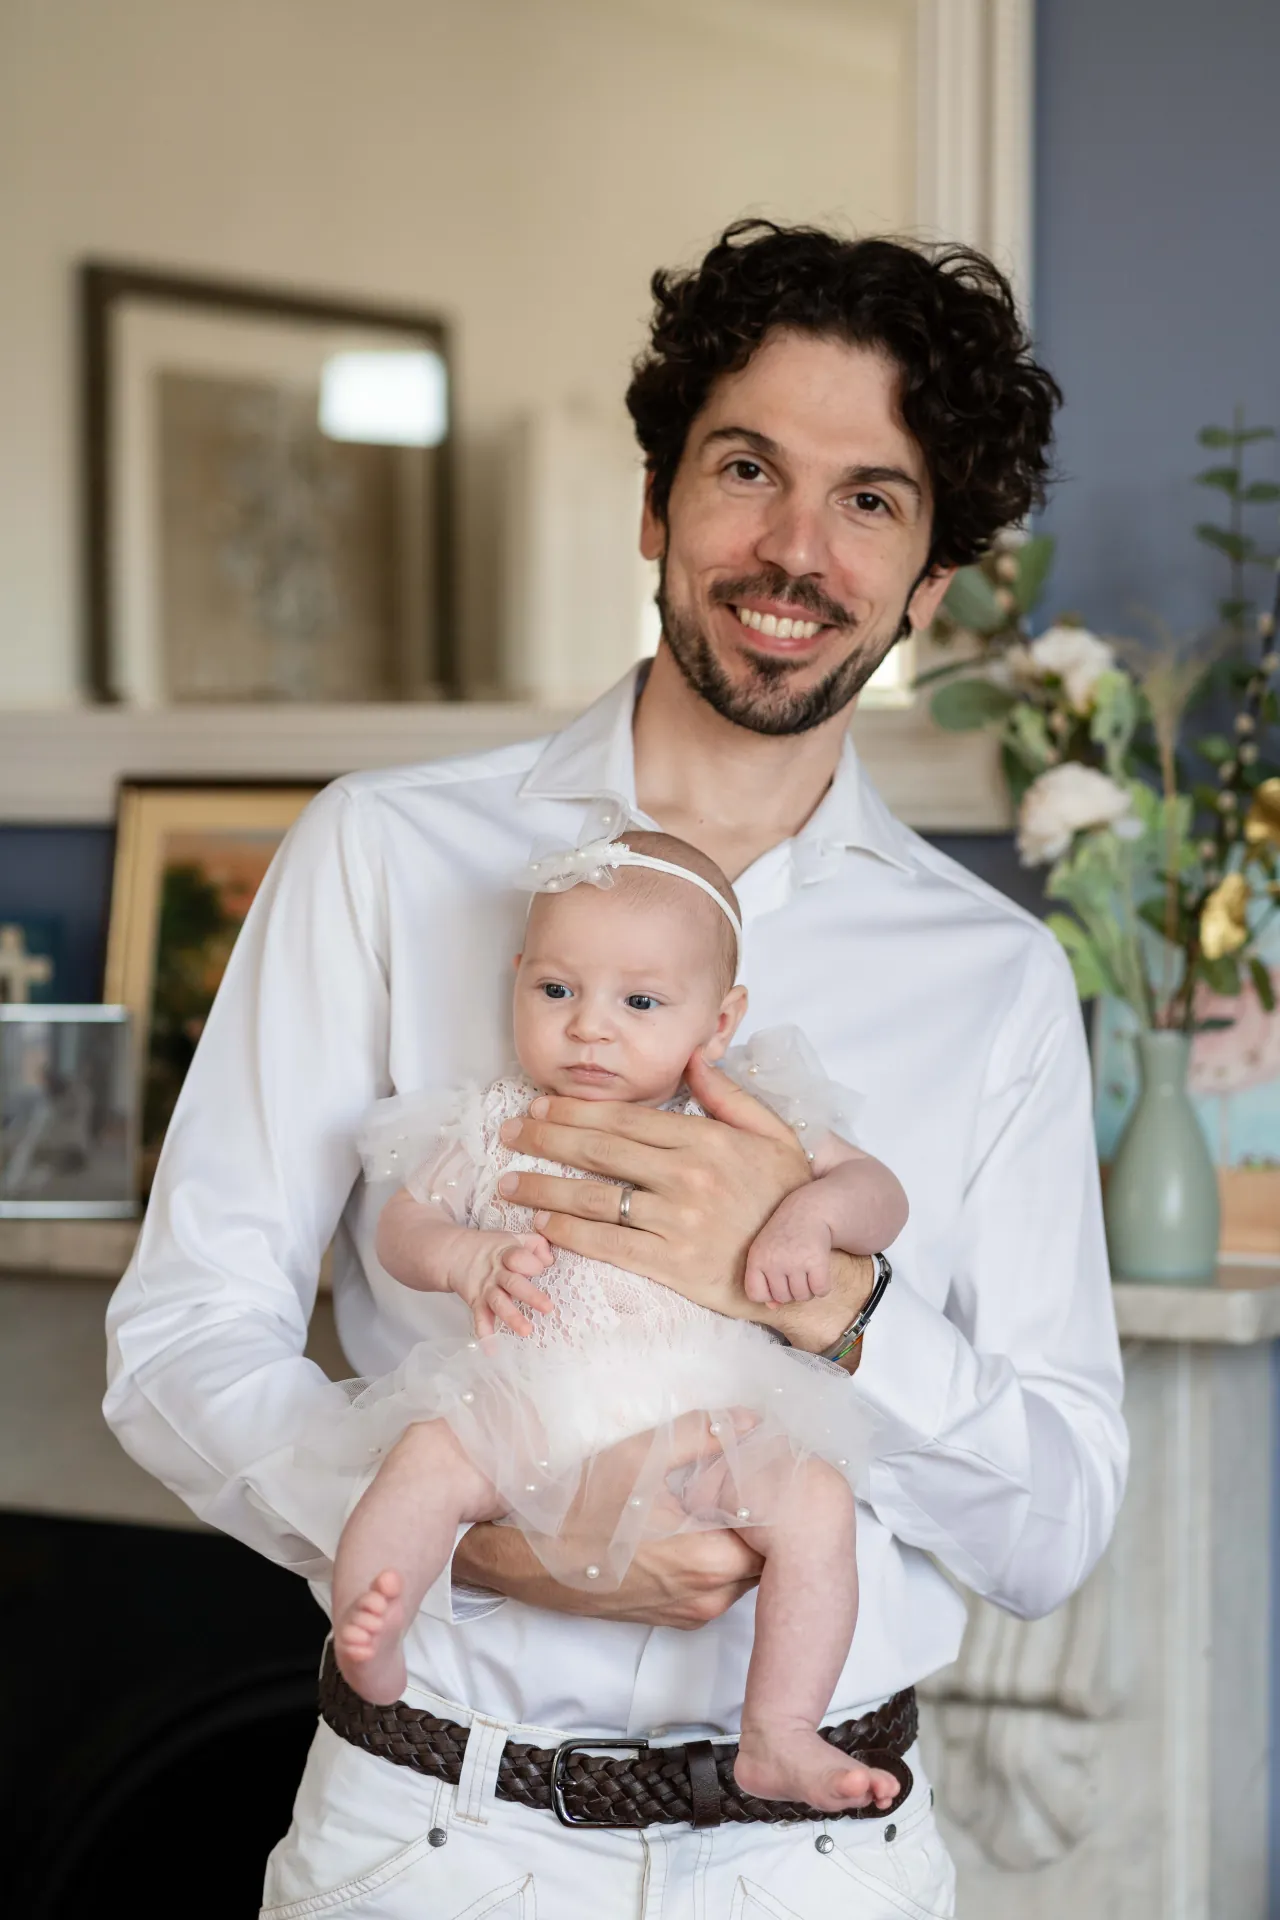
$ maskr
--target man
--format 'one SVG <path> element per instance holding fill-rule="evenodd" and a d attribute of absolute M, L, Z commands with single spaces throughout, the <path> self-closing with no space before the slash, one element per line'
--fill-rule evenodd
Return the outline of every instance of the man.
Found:
<path fill-rule="evenodd" d="M 1098 1201 L 1085 1047 L 1069 967 L 1045 930 L 895 822 L 863 778 L 845 732 L 852 701 L 897 638 L 931 620 L 951 575 L 1040 497 L 1056 387 L 1032 361 L 1005 282 L 984 260 L 753 222 L 731 228 L 692 274 L 656 277 L 654 330 L 627 396 L 649 471 L 641 544 L 662 566 L 658 657 L 556 738 L 475 758 L 341 780 L 310 807 L 275 864 L 244 929 L 171 1127 L 138 1255 L 112 1306 L 109 1417 L 126 1447 L 210 1520 L 324 1586 L 343 1515 L 296 1472 L 294 1440 L 342 1420 L 347 1400 L 301 1356 L 321 1255 L 335 1238 L 335 1310 L 345 1351 L 364 1375 L 388 1372 L 448 1305 L 394 1286 L 372 1258 L 373 1217 L 351 1142 L 373 1098 L 492 1072 L 503 1059 L 506 982 L 520 912 L 509 883 L 537 838 L 575 839 L 590 801 L 621 792 L 642 820 L 701 844 L 734 878 L 744 911 L 751 1025 L 800 1022 L 832 1077 L 865 1093 L 859 1140 L 901 1176 L 913 1206 L 886 1291 L 880 1264 L 839 1259 L 831 1295 L 770 1312 L 743 1299 L 741 1259 L 758 1225 L 808 1173 L 799 1145 L 705 1067 L 689 1075 L 710 1120 L 676 1116 L 658 1146 L 638 1139 L 626 1108 L 558 1100 L 522 1123 L 520 1149 L 634 1186 L 625 1222 L 616 1183 L 522 1175 L 517 1198 L 541 1210 L 551 1240 L 663 1280 L 723 1311 L 766 1317 L 798 1347 L 838 1356 L 877 1435 L 859 1518 L 860 1622 L 826 1724 L 889 1752 L 911 1785 L 885 1817 L 812 1821 L 742 1818 L 728 1786 L 751 1633 L 756 1556 L 735 1533 L 684 1536 L 645 1548 L 619 1593 L 598 1597 L 556 1588 L 512 1529 L 469 1531 L 409 1639 L 407 1706 L 361 1714 L 327 1676 L 324 1713 L 288 1836 L 272 1857 L 266 1898 L 272 1914 L 432 1915 L 685 1916 L 949 1914 L 953 1881 L 914 1748 L 912 1684 L 955 1656 L 965 1611 L 946 1573 L 1022 1616 L 1053 1609 L 1087 1576 L 1109 1538 L 1125 1472 L 1119 1367 Z M 644 1811 L 659 1788 L 682 1817 L 613 1828 L 596 1783 Z M 551 1750 L 585 1734 L 676 1748 L 662 1754 Z"/>

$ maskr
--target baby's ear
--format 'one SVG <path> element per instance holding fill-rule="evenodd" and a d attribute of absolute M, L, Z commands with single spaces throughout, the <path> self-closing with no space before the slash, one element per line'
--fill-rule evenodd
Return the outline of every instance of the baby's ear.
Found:
<path fill-rule="evenodd" d="M 513 969 L 518 972 L 522 962 L 523 956 L 521 951 L 514 956 L 513 963 Z"/>
<path fill-rule="evenodd" d="M 722 1003 L 714 1033 L 702 1049 L 705 1059 L 713 1062 L 720 1059 L 727 1049 L 747 1010 L 748 997 L 746 987 L 739 984 L 732 987 Z"/>

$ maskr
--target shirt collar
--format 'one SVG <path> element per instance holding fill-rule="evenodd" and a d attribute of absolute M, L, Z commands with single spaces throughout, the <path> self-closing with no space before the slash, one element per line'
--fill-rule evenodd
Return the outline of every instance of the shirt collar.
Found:
<path fill-rule="evenodd" d="M 642 662 L 549 741 L 519 789 L 520 798 L 591 802 L 610 792 L 620 795 L 637 808 L 633 738 L 633 710 L 649 666 Z M 837 853 L 848 849 L 869 854 L 905 872 L 914 872 L 910 832 L 892 815 L 864 773 L 850 737 L 846 736 L 833 780 L 822 801 L 791 844 L 793 864 L 800 883 L 824 877 Z"/>

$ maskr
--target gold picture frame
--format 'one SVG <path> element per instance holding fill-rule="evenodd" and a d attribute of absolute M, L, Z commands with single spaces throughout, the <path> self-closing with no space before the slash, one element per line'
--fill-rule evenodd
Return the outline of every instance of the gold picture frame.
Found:
<path fill-rule="evenodd" d="M 123 783 L 120 789 L 103 998 L 130 1010 L 139 1076 L 140 1155 L 144 1188 L 148 1187 L 172 1108 L 241 923 L 281 840 L 323 783 Z"/>

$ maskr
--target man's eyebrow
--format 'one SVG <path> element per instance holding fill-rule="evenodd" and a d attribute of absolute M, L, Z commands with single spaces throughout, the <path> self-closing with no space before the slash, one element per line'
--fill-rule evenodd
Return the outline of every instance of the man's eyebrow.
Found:
<path fill-rule="evenodd" d="M 840 477 L 840 485 L 867 485 L 898 486 L 912 494 L 918 503 L 923 503 L 924 494 L 920 483 L 907 471 L 895 465 L 852 465 Z M 730 425 L 711 430 L 702 443 L 705 448 L 724 441 L 742 443 L 766 457 L 776 457 L 781 451 L 777 442 L 753 429 Z"/>

